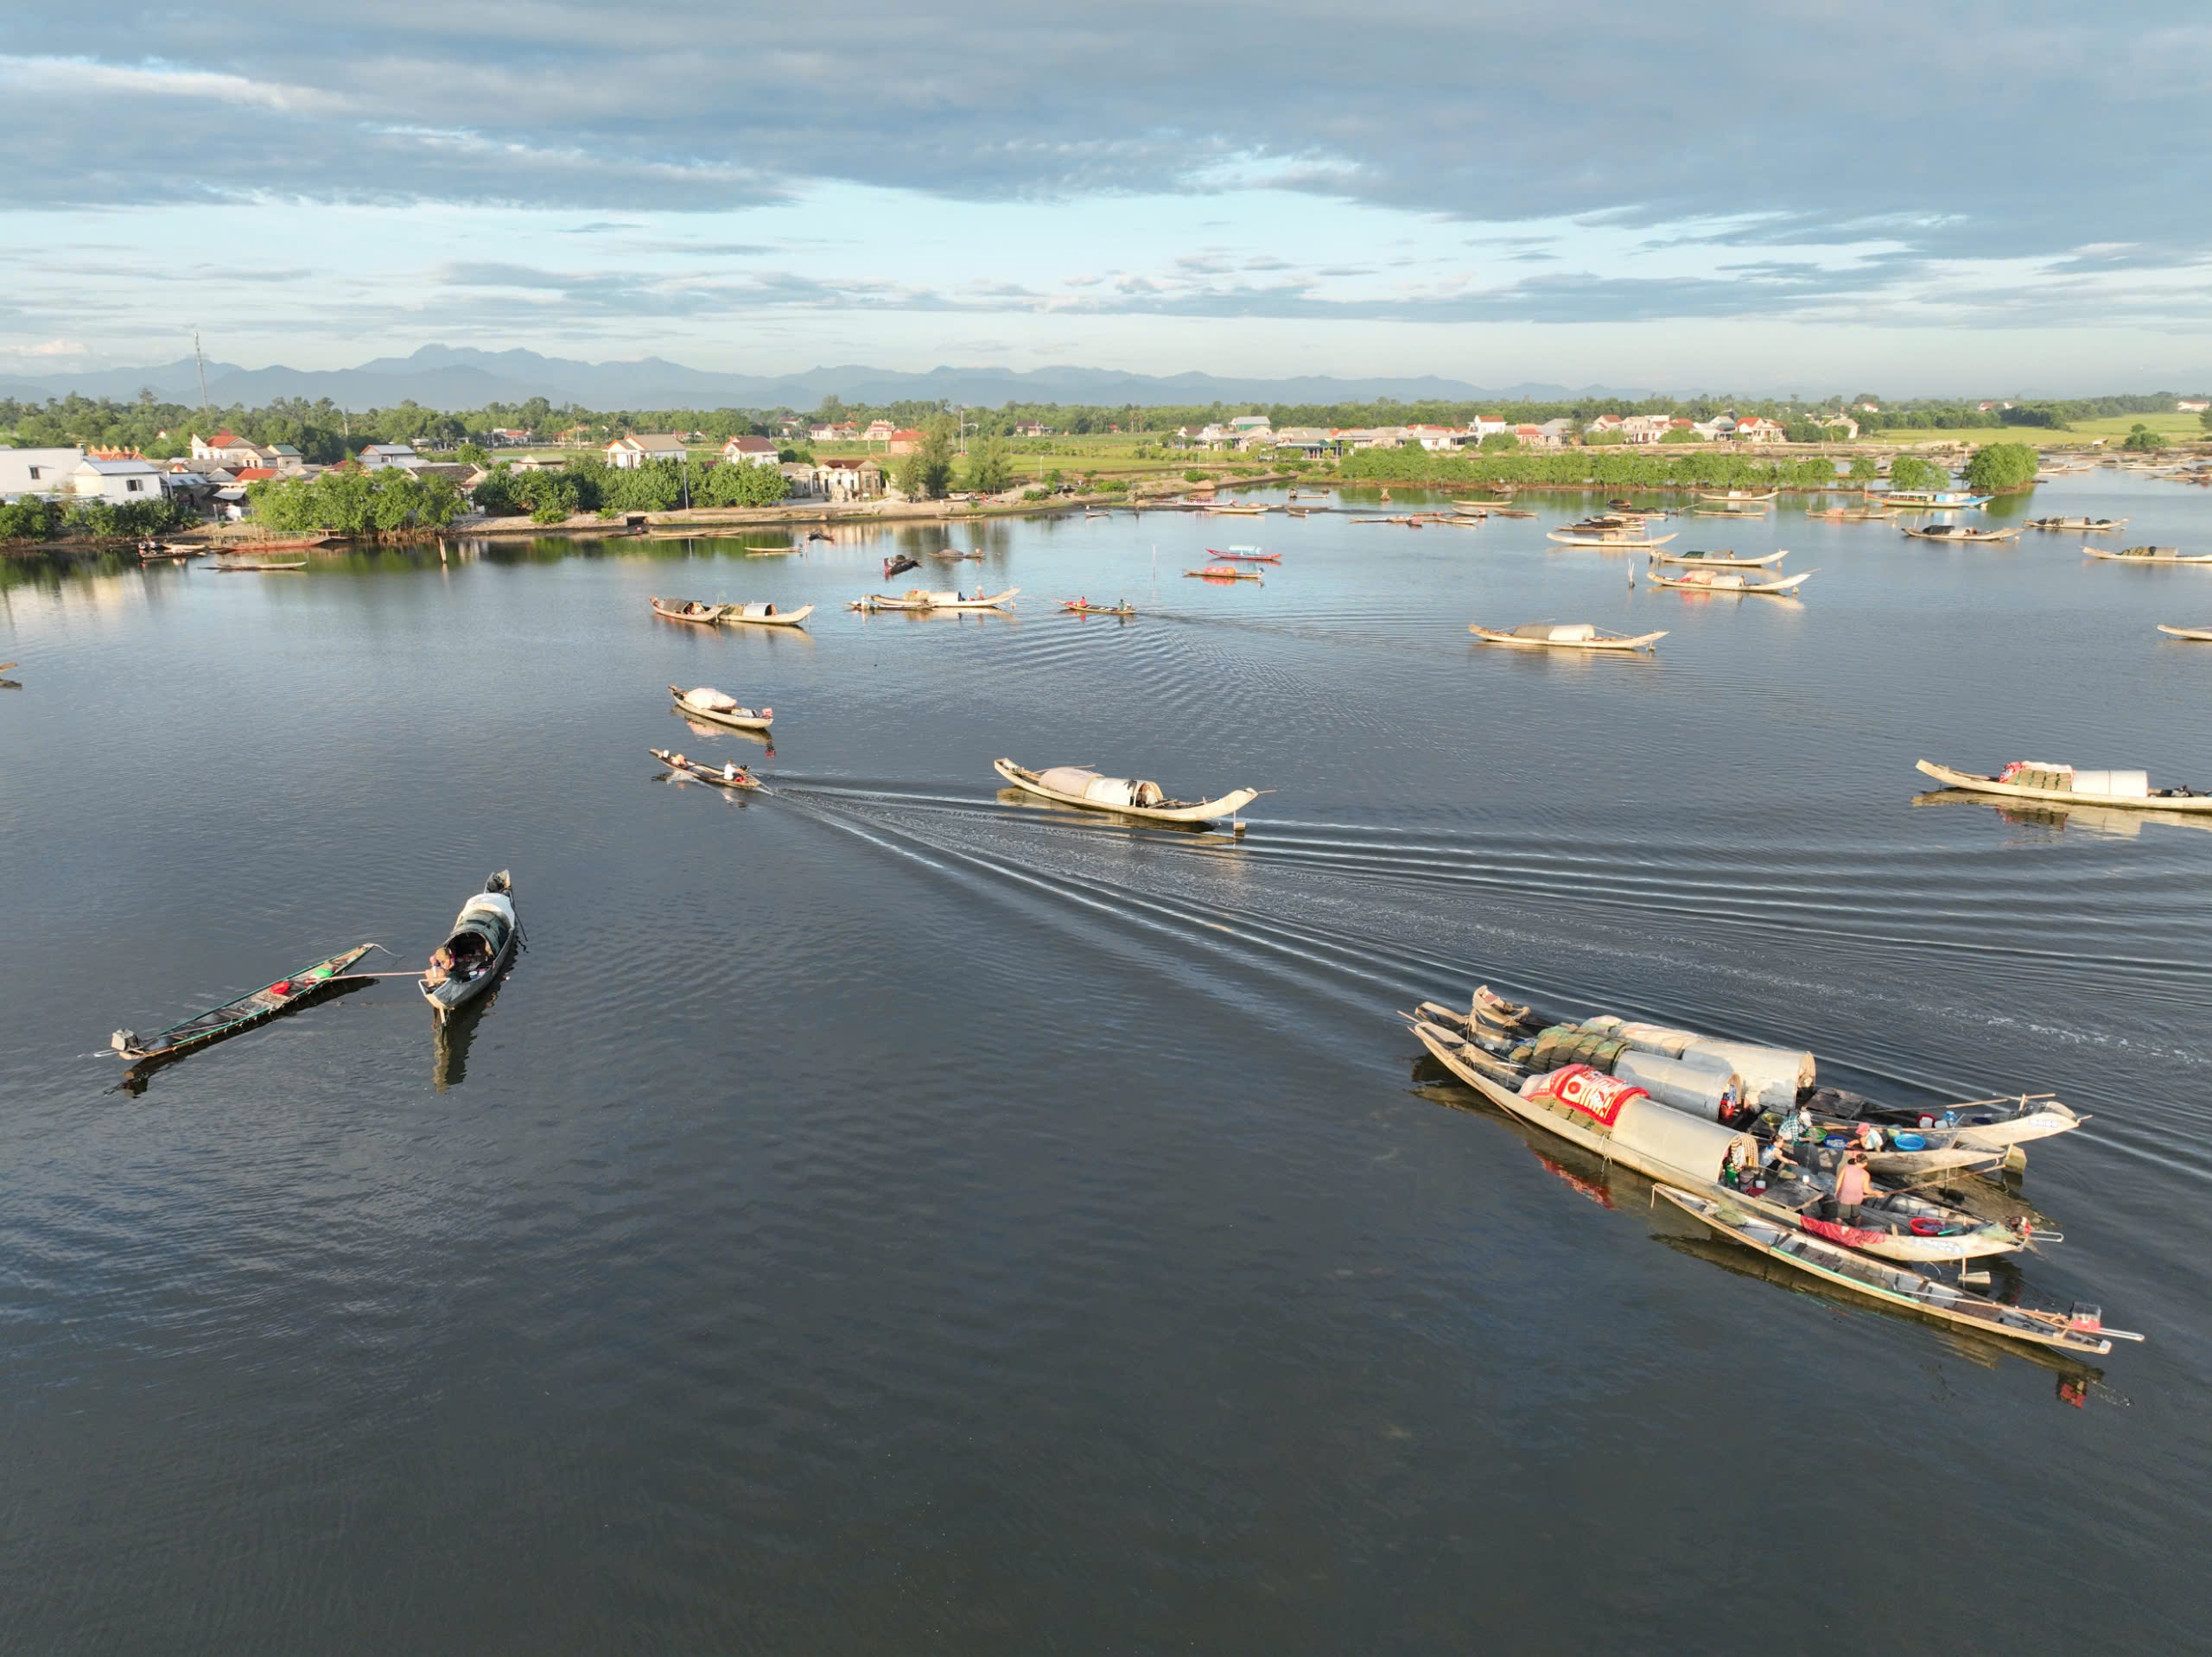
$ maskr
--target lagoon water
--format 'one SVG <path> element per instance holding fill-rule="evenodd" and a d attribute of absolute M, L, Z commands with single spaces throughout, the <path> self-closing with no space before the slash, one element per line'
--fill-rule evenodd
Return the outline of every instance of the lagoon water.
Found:
<path fill-rule="evenodd" d="M 29 1652 L 1281 1651 L 2204 1648 L 2212 1387 L 2212 831 L 1916 802 L 1915 759 L 2150 766 L 2155 783 L 2212 784 L 2212 647 L 2163 640 L 2153 623 L 2212 624 L 2212 573 L 2094 563 L 2064 535 L 1952 550 L 1873 523 L 1670 521 L 1683 546 L 1784 547 L 1815 575 L 1802 604 L 1656 592 L 1626 556 L 1549 548 L 1541 531 L 1596 502 L 1546 497 L 1541 518 L 1465 530 L 1166 514 L 842 531 L 796 558 L 747 558 L 739 542 L 550 542 L 321 557 L 297 576 L 17 565 L 0 577 L 0 827 L 10 972 L 0 993 L 0 1648 Z M 1917 1101 L 2051 1089 L 2096 1120 L 2033 1152 L 2022 1190 L 2067 1235 L 2020 1266 L 2028 1289 L 2151 1336 L 2084 1373 L 1802 1292 L 1421 1070 L 1392 1011 L 1478 984 L 1814 1047 L 1828 1079 Z M 510 867 L 531 946 L 486 1012 L 442 1044 L 407 981 L 379 982 L 167 1067 L 135 1096 L 97 1051 L 369 938 L 418 966 L 467 893 Z M 996 756 L 1154 776 L 1178 795 L 1266 786 L 1242 844 L 1003 802 Z M 2212 547 L 2212 499 L 2107 471 L 2044 486 L 2018 511 L 2129 515 L 2126 541 Z M 849 614 L 887 552 L 952 543 L 987 555 L 897 579 L 1022 588 L 1015 619 Z M 1669 633 L 1656 659 L 1573 659 L 1483 649 L 1465 629 L 1548 618 Z M 805 634 L 683 628 L 651 616 L 648 594 L 820 605 Z M 775 744 L 685 728 L 663 695 L 671 682 L 774 704 Z M 646 748 L 758 762 L 771 797 L 666 784 Z M 1231 540 L 1282 552 L 1263 583 L 1212 587 L 1179 573 Z M 1076 594 L 1142 606 L 1129 624 L 1052 613 Z"/>

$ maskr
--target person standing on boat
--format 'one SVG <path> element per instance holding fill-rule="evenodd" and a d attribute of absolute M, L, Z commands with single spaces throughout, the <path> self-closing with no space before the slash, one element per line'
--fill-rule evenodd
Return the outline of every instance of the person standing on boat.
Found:
<path fill-rule="evenodd" d="M 1871 1177 L 1863 1154 L 1853 1151 L 1847 1158 L 1837 1175 L 1831 1217 L 1843 1225 L 1855 1224 L 1859 1212 L 1871 1189 Z"/>

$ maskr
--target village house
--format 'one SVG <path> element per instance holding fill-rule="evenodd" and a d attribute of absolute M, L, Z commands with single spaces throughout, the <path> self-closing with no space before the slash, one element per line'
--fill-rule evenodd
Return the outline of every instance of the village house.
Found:
<path fill-rule="evenodd" d="M 577 425 L 565 429 L 556 435 L 555 441 L 558 447 L 587 448 L 594 446 L 598 441 L 597 429 L 588 425 Z"/>
<path fill-rule="evenodd" d="M 494 428 L 487 435 L 488 447 L 523 447 L 534 443 L 536 440 L 533 433 L 526 429 Z"/>
<path fill-rule="evenodd" d="M 412 465 L 420 465 L 420 458 L 410 444 L 369 444 L 363 447 L 357 458 L 362 469 L 369 471 L 394 467 L 411 469 Z"/>
<path fill-rule="evenodd" d="M 617 438 L 605 447 L 606 464 L 621 469 L 637 469 L 650 461 L 683 460 L 687 453 L 683 439 L 676 434 L 631 434 Z"/>
<path fill-rule="evenodd" d="M 723 462 L 772 466 L 778 463 L 778 447 L 772 440 L 753 435 L 732 436 L 722 447 L 721 453 Z"/>
<path fill-rule="evenodd" d="M 1471 418 L 1466 429 L 1468 442 L 1478 445 L 1487 437 L 1509 432 L 1511 429 L 1503 418 L 1489 415 L 1478 414 Z"/>
<path fill-rule="evenodd" d="M 1634 446 L 1656 445 L 1670 428 L 1671 422 L 1669 416 L 1643 414 L 1623 417 L 1619 429 L 1624 443 Z"/>
<path fill-rule="evenodd" d="M 1616 414 L 1607 413 L 1599 416 L 1584 429 L 1586 435 L 1614 434 L 1623 432 L 1625 423 L 1624 417 Z"/>
<path fill-rule="evenodd" d="M 2212 408 L 2212 400 L 2183 398 L 2177 401 L 2176 407 L 2177 412 L 2201 414 Z"/>
<path fill-rule="evenodd" d="M 1737 441 L 1761 444 L 1785 441 L 1786 434 L 1783 425 L 1764 416 L 1751 416 L 1737 420 L 1732 435 Z"/>
<path fill-rule="evenodd" d="M 779 470 L 785 480 L 788 498 L 803 499 L 817 498 L 821 492 L 817 465 L 804 462 L 779 463 Z"/>
<path fill-rule="evenodd" d="M 1273 445 L 1277 451 L 1297 454 L 1309 459 L 1319 459 L 1338 453 L 1341 448 L 1333 435 L 1325 429 L 1305 427 L 1281 428 L 1274 434 Z"/>
<path fill-rule="evenodd" d="M 1028 438 L 1039 438 L 1053 435 L 1052 429 L 1035 420 L 1019 422 L 1013 427 L 1014 435 Z"/>
<path fill-rule="evenodd" d="M 68 492 L 80 498 L 99 498 L 117 505 L 161 498 L 165 492 L 166 475 L 144 460 L 81 460 L 67 476 Z"/>
<path fill-rule="evenodd" d="M 75 447 L 19 448 L 0 445 L 0 498 L 12 498 L 23 493 L 52 494 L 64 492 L 69 474 L 87 457 L 83 448 Z"/>
<path fill-rule="evenodd" d="M 847 422 L 816 425 L 810 431 L 810 441 L 820 443 L 856 441 L 858 429 L 854 422 Z"/>
<path fill-rule="evenodd" d="M 1858 422 L 1847 414 L 1831 413 L 1815 416 L 1815 423 L 1822 428 L 1824 432 L 1833 436 L 1840 435 L 1841 441 L 1853 441 L 1859 436 L 1860 429 Z"/>
<path fill-rule="evenodd" d="M 194 461 L 212 461 L 238 466 L 253 466 L 265 463 L 263 452 L 257 445 L 232 433 L 226 429 L 203 441 L 195 432 L 189 437 L 189 453 Z"/>
<path fill-rule="evenodd" d="M 1565 446 L 1570 422 L 1561 420 L 1538 424 L 1521 424 L 1512 428 L 1512 434 L 1523 448 L 1558 448 Z"/>
<path fill-rule="evenodd" d="M 912 454 L 919 448 L 923 441 L 923 433 L 918 429 L 898 429 L 889 434 L 887 439 L 887 452 L 893 455 L 902 455 Z"/>
<path fill-rule="evenodd" d="M 821 461 L 817 467 L 817 492 L 830 501 L 839 501 L 873 498 L 883 493 L 883 470 L 874 459 L 863 458 L 834 458 Z"/>
<path fill-rule="evenodd" d="M 863 435 L 865 441 L 871 443 L 889 441 L 893 435 L 895 429 L 890 421 L 884 419 L 877 419 L 871 422 Z"/>

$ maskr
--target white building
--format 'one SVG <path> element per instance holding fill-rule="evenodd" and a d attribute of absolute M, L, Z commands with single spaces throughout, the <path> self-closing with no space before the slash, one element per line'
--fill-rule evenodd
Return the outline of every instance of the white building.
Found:
<path fill-rule="evenodd" d="M 731 437 L 722 447 L 721 458 L 725 463 L 772 466 L 779 463 L 779 448 L 772 440 L 751 435 Z"/>
<path fill-rule="evenodd" d="M 623 469 L 636 469 L 649 461 L 660 460 L 683 461 L 687 453 L 683 439 L 675 434 L 632 434 L 616 439 L 606 447 L 606 460 L 609 466 Z"/>
<path fill-rule="evenodd" d="M 359 456 L 359 463 L 365 470 L 374 470 L 391 467 L 411 467 L 421 463 L 420 458 L 410 444 L 371 444 L 364 447 Z"/>
<path fill-rule="evenodd" d="M 0 498 L 10 498 L 25 493 L 53 494 L 65 492 L 68 477 L 86 457 L 82 448 L 19 448 L 0 445 Z"/>
<path fill-rule="evenodd" d="M 151 463 L 143 460 L 85 460 L 79 461 L 67 477 L 68 492 L 79 498 L 99 498 L 116 504 L 161 498 L 164 492 L 166 476 Z"/>

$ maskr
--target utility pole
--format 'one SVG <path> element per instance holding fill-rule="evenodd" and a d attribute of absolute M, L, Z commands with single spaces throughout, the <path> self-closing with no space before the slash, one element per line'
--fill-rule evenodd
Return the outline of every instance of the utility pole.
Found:
<path fill-rule="evenodd" d="M 201 409 L 204 416 L 211 413 L 205 372 L 204 354 L 202 351 L 200 333 L 196 328 L 194 333 L 194 350 L 199 384 L 201 394 Z"/>

